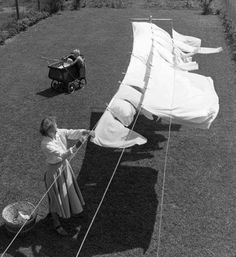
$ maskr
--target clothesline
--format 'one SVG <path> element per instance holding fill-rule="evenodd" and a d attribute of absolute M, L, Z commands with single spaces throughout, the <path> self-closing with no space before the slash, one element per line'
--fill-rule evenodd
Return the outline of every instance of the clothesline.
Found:
<path fill-rule="evenodd" d="M 133 27 L 139 30 L 136 36 L 141 40 L 142 36 L 141 32 L 145 32 L 143 39 L 145 41 L 145 36 L 148 37 L 149 42 L 144 42 L 147 45 L 152 47 L 146 51 L 149 51 L 148 57 L 138 52 L 139 55 L 136 56 L 136 52 L 132 51 L 130 63 L 136 59 L 140 62 L 136 61 L 137 66 L 132 63 L 128 68 L 124 78 L 116 95 L 118 96 L 121 92 L 124 85 L 130 90 L 134 90 L 133 85 L 134 84 L 130 84 L 130 78 L 135 78 L 136 83 L 135 86 L 140 90 L 135 90 L 137 98 L 134 100 L 136 104 L 135 106 L 137 113 L 135 120 L 131 129 L 126 128 L 130 120 L 124 127 L 122 123 L 114 119 L 118 113 L 114 113 L 114 105 L 112 105 L 117 99 L 113 98 L 112 100 L 106 109 L 103 115 L 94 127 L 92 131 L 96 128 L 99 132 L 98 134 L 102 132 L 104 133 L 103 128 L 101 124 L 108 121 L 116 122 L 115 124 L 119 124 L 119 129 L 123 130 L 123 131 L 126 136 L 124 141 L 129 141 L 130 137 L 135 136 L 135 140 L 131 141 L 131 145 L 125 145 L 120 144 L 120 148 L 122 148 L 122 151 L 114 170 L 105 191 L 94 215 L 78 251 L 76 257 L 78 257 L 80 253 L 91 228 L 101 207 L 118 168 L 119 165 L 126 148 L 136 143 L 138 144 L 142 144 L 146 142 L 145 139 L 133 131 L 137 120 L 143 108 L 153 114 L 157 114 L 161 113 L 164 117 L 169 119 L 169 125 L 168 138 L 166 150 L 165 155 L 165 159 L 163 175 L 162 192 L 161 196 L 160 213 L 160 218 L 158 234 L 158 240 L 157 257 L 158 257 L 161 240 L 162 219 L 163 213 L 164 194 L 165 184 L 167 165 L 168 154 L 170 141 L 171 131 L 171 125 L 174 117 L 177 121 L 178 119 L 179 112 L 175 117 L 172 111 L 174 104 L 174 93 L 176 89 L 176 84 L 175 80 L 176 76 L 176 72 L 178 72 L 179 77 L 186 76 L 186 80 L 188 79 L 190 80 L 189 84 L 191 84 L 191 75 L 187 75 L 191 73 L 181 73 L 181 71 L 175 69 L 178 65 L 176 63 L 177 60 L 176 57 L 175 45 L 179 43 L 179 46 L 186 50 L 191 49 L 196 49 L 195 46 L 190 47 L 186 44 L 180 40 L 180 44 L 178 39 L 170 41 L 172 45 L 172 52 L 170 56 L 168 52 L 166 52 L 166 55 L 161 56 L 162 49 L 163 49 L 159 41 L 157 46 L 154 35 L 157 31 L 161 31 L 164 36 L 168 40 L 168 33 L 161 29 L 152 25 L 148 27 L 146 24 L 142 24 L 139 26 L 133 23 Z M 159 77 L 164 74 L 169 74 L 173 72 L 172 76 L 165 78 L 168 79 L 174 78 L 173 79 L 170 84 L 171 92 L 172 93 L 171 97 L 167 94 L 169 100 L 166 109 L 161 110 L 163 114 L 160 111 L 159 106 L 150 106 L 149 101 L 145 100 L 145 95 L 148 88 L 149 100 L 155 100 L 155 103 L 159 101 L 154 97 L 161 95 L 157 88 L 154 88 L 156 82 L 159 87 L 159 83 L 158 76 L 153 71 L 157 71 L 160 67 L 156 70 L 156 66 L 161 60 L 165 60 L 166 64 L 173 64 L 174 68 L 172 70 L 168 68 L 170 66 L 165 66 L 164 72 L 159 74 Z M 214 94 L 210 94 L 213 87 L 210 83 L 212 83 L 209 78 L 209 85 L 210 86 L 206 85 L 209 90 L 208 94 L 213 98 L 215 97 L 215 109 L 214 116 L 209 116 L 211 120 L 205 120 L 201 119 L 199 122 L 210 124 L 217 114 L 218 110 L 216 105 L 217 99 Z M 53 185 L 61 174 L 61 172 L 55 179 L 51 186 L 48 189 L 40 200 L 31 214 L 32 215 L 36 210 L 47 194 Z M 22 226 L 10 243 L 4 252 L 0 257 L 3 257 L 6 252 L 25 226 L 27 222 L 27 220 Z M 153 20 L 162 20 L 171 21 L 172 33 L 174 32 L 173 27 L 173 23 L 172 19 L 153 19 L 150 15 L 150 19 L 138 19 L 138 21 L 149 21 L 151 24 Z M 192 122 L 198 124 L 195 117 L 185 120 L 186 115 L 182 115 L 179 119 L 183 122 Z M 195 52 L 198 53 L 206 53 L 209 51 L 215 51 L 210 48 L 208 49 L 206 48 Z M 72 155 L 69 161 L 71 161 L 85 142 L 87 141 L 88 137 L 86 139 L 77 150 L 76 153 Z M 135 44 L 136 49 L 142 49 L 142 41 L 140 46 L 136 39 Z M 140 65 L 140 63 L 145 67 L 145 72 L 138 72 L 140 67 L 143 69 Z M 100 143 L 99 138 L 92 142 L 99 145 Z M 191 61 L 191 57 L 187 57 L 190 59 L 186 59 L 189 65 Z M 178 38 L 184 35 L 179 34 L 176 34 Z M 186 37 L 186 40 L 192 40 L 191 37 Z M 146 26 L 147 29 L 148 28 L 146 32 L 142 29 Z M 158 54 L 154 59 L 154 51 Z M 183 87 L 178 87 L 178 91 L 185 87 L 181 85 Z M 151 30 L 151 37 L 149 37 L 149 30 Z M 198 44 L 199 40 L 196 40 L 193 42 Z M 197 78 L 197 74 L 192 75 L 195 76 L 193 79 Z M 115 147 L 111 145 L 105 146 L 106 147 Z M 202 116 L 207 115 L 203 112 Z M 218 52 L 222 50 L 219 47 Z M 138 77 L 136 80 L 135 73 Z M 150 91 L 150 89 L 155 90 L 157 91 Z M 176 106 L 174 110 L 178 110 Z M 147 53 L 144 49 L 144 54 Z M 143 76 L 144 79 L 139 79 Z M 188 88 L 189 88 L 189 85 L 185 85 Z M 138 43 L 139 48 L 136 47 Z M 184 47 L 187 45 L 188 49 Z M 201 88 L 197 88 L 198 91 Z M 193 89 L 195 89 L 192 84 Z M 62 173 L 64 169 L 63 166 Z M 143 56 L 145 57 L 143 60 Z M 126 100 L 124 96 L 124 100 Z M 202 80 L 203 82 L 203 75 Z M 104 116 L 109 115 L 106 117 Z"/>
<path fill-rule="evenodd" d="M 43 195 L 31 213 L 30 216 L 32 216 L 40 205 L 44 199 L 47 195 L 50 190 L 56 182 L 57 180 L 61 175 L 65 168 L 65 166 L 64 166 L 61 172 L 55 178 L 53 182 Z M 19 235 L 27 223 L 27 219 L 22 225 L 11 241 L 8 245 L 4 251 L 1 255 L 1 257 L 3 257 Z M 73 153 L 69 159 L 69 162 L 73 161 L 72 160 L 76 155 L 82 147 L 87 141 L 90 135 L 88 135 L 76 151 L 77 152 Z M 99 121 L 100 120 L 98 120 L 92 129 L 91 132 L 94 131 Z M 108 108 L 108 107 L 106 104 L 105 112 Z"/>
<path fill-rule="evenodd" d="M 163 173 L 162 185 L 161 194 L 160 213 L 159 225 L 158 229 L 158 233 L 157 252 L 157 257 L 159 257 L 159 254 L 161 242 L 162 223 L 163 217 L 163 211 L 164 201 L 165 187 L 166 177 L 167 165 L 168 155 L 170 144 L 171 131 L 172 119 L 170 115 L 169 119 L 169 123 L 168 134 L 167 144 L 165 154 L 164 164 Z M 176 62 L 175 53 L 175 49 L 173 46 L 173 62 L 174 66 L 173 73 L 173 85 L 174 85 L 172 93 L 171 102 L 171 108 L 173 105 L 174 94 L 175 86 L 175 70 Z M 171 27 L 173 33 L 173 20 L 171 24 L 172 28 Z"/>
<path fill-rule="evenodd" d="M 123 148 L 117 163 L 114 169 L 111 177 L 108 183 L 101 200 L 90 223 L 90 224 L 83 239 L 79 249 L 76 255 L 76 257 L 78 257 L 82 249 L 88 235 L 92 226 L 101 207 L 112 182 L 117 170 L 124 153 L 126 149 L 126 147 Z M 131 129 L 130 129 L 128 134 L 124 141 L 128 141 L 130 136 L 132 133 L 137 121 L 142 109 L 142 103 L 145 96 L 145 93 L 147 89 L 148 81 L 149 80 L 146 80 L 143 93 L 139 103 L 138 110 L 137 114 Z M 148 59 L 150 59 L 149 60 L 151 64 L 152 56 L 152 49 L 151 47 L 150 51 Z M 146 75 L 150 73 L 150 67 L 147 67 L 146 71 Z M 109 104 L 108 107 L 109 109 Z"/>
<path fill-rule="evenodd" d="M 31 217 L 35 212 L 41 203 L 47 195 L 48 193 L 56 182 L 59 177 L 60 177 L 63 172 L 65 168 L 65 166 L 64 166 L 61 171 L 55 178 L 53 182 L 50 186 L 46 191 L 39 201 L 30 214 Z M 1 257 L 5 257 L 4 256 L 10 247 L 19 235 L 27 223 L 28 221 L 27 219 L 22 225 L 16 234 L 8 245 L 4 251 L 1 255 Z M 90 135 L 89 134 L 81 144 L 74 154 L 69 158 L 69 162 L 71 162 L 71 161 L 79 151 L 82 147 L 87 141 Z M 93 131 L 95 129 L 96 125 L 95 125 L 93 129 L 90 131 Z"/>
<path fill-rule="evenodd" d="M 109 181 L 99 204 L 91 221 L 84 237 L 82 241 L 79 249 L 76 255 L 76 257 L 78 257 L 81 251 L 89 233 L 94 222 L 101 207 L 103 203 L 107 193 L 109 189 L 115 175 L 119 166 L 121 160 L 126 149 L 127 148 L 123 148 L 117 163 L 115 167 L 111 177 Z M 130 131 L 130 132 L 133 131 L 135 125 L 141 110 L 141 106 L 140 109 L 137 115 L 132 128 Z M 128 140 L 128 137 L 127 138 Z"/>

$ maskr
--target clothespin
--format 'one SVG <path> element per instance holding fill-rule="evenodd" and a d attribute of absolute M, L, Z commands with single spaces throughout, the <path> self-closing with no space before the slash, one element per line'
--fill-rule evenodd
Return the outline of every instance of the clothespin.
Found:
<path fill-rule="evenodd" d="M 149 22 L 152 23 L 152 15 L 150 15 L 149 18 Z"/>

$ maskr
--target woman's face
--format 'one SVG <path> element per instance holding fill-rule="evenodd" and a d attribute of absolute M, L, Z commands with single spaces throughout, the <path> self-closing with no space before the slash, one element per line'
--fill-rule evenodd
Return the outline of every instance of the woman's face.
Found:
<path fill-rule="evenodd" d="M 57 125 L 55 122 L 54 126 L 51 127 L 47 132 L 49 137 L 53 138 L 54 137 L 55 137 L 57 130 Z"/>

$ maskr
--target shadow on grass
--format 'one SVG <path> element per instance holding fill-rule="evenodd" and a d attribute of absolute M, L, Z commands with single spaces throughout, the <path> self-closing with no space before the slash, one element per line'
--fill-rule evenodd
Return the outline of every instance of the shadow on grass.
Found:
<path fill-rule="evenodd" d="M 61 257 L 74 257 L 76 253 L 78 246 L 78 241 L 70 237 L 62 237 L 56 234 L 56 233 L 53 229 L 51 218 L 48 215 L 47 217 L 38 221 L 35 226 L 33 230 L 24 235 L 19 236 L 14 242 L 9 249 L 4 257 L 12 256 L 17 257 L 41 257 L 45 256 L 56 257 L 54 256 Z M 14 235 L 10 235 L 6 230 L 4 226 L 0 226 L 0 236 L 1 240 L 0 249 L 0 254 L 4 251 L 12 239 Z M 80 218 L 73 218 L 67 221 L 67 226 L 71 225 L 71 222 L 75 226 L 79 225 L 81 222 Z M 70 226 L 70 232 L 75 234 L 75 229 Z"/>
<path fill-rule="evenodd" d="M 63 90 L 59 91 L 54 90 L 50 88 L 48 88 L 46 89 L 41 91 L 36 93 L 36 94 L 47 98 L 51 98 L 59 95 L 65 93 Z"/>
<path fill-rule="evenodd" d="M 136 126 L 135 130 L 143 134 L 149 139 L 146 145 L 130 148 L 125 152 L 112 183 L 81 252 L 81 256 L 91 257 L 96 255 L 119 252 L 134 249 L 141 248 L 144 252 L 148 249 L 154 229 L 158 202 L 155 190 L 155 186 L 157 182 L 158 171 L 149 167 L 144 167 L 149 165 L 149 160 L 153 158 L 152 151 L 161 150 L 160 143 L 166 141 L 165 137 L 157 132 L 161 130 L 167 130 L 168 126 L 157 124 L 152 125 L 141 117 Z M 54 231 L 49 217 L 39 220 L 32 232 L 25 236 L 17 238 L 8 251 L 11 256 L 20 257 L 40 257 L 45 256 L 56 257 L 75 257 L 83 238 L 100 201 L 120 155 L 121 150 L 104 148 L 88 142 L 82 167 L 78 178 L 78 182 L 85 198 L 86 206 L 83 216 L 76 217 L 63 221 L 64 227 L 74 235 L 78 226 L 82 224 L 82 230 L 77 238 L 64 238 L 57 235 Z M 6 234 L 3 225 L 0 229 L 0 236 L 1 240 L 0 253 L 6 248 L 11 239 Z M 91 114 L 90 127 L 92 128 L 102 114 L 102 112 L 94 112 Z M 142 163 L 136 166 L 132 162 L 137 160 Z M 176 125 L 171 128 L 177 131 L 180 127 Z"/>
<path fill-rule="evenodd" d="M 154 227 L 158 202 L 155 190 L 155 185 L 157 181 L 158 172 L 152 168 L 144 167 L 126 166 L 121 163 L 111 185 L 91 230 L 81 253 L 84 256 L 93 256 L 119 252 L 137 248 L 141 248 L 145 252 L 149 246 Z M 86 163 L 82 170 L 82 174 L 78 181 L 84 185 L 83 190 L 87 206 L 88 220 L 91 220 L 100 201 L 116 164 L 119 154 L 110 153 L 106 152 L 105 156 L 100 152 L 93 157 L 103 156 L 103 161 L 97 161 L 94 159 L 93 163 Z M 86 184 L 82 182 L 86 173 L 89 174 L 89 179 Z M 126 156 L 126 160 L 129 158 Z"/>
<path fill-rule="evenodd" d="M 148 143 L 141 146 L 136 146 L 126 150 L 101 208 L 98 214 L 80 256 L 93 256 L 120 252 L 138 248 L 142 248 L 144 252 L 148 249 L 154 229 L 158 202 L 155 190 L 155 186 L 157 182 L 158 171 L 150 167 L 134 166 L 133 161 L 140 161 L 146 166 L 149 164 L 149 159 L 153 158 L 153 151 L 162 150 L 161 144 L 167 140 L 164 136 L 158 133 L 158 131 L 168 130 L 169 126 L 153 122 L 148 120 L 142 116 L 138 120 L 134 130 L 147 137 Z M 103 148 L 88 142 L 85 157 L 78 181 L 82 186 L 87 206 L 88 221 L 92 220 L 94 214 L 116 165 L 122 150 Z M 93 128 L 103 112 L 95 111 L 91 113 L 90 128 Z M 172 130 L 179 130 L 181 126 L 173 124 Z"/>
<path fill-rule="evenodd" d="M 36 93 L 36 95 L 38 95 L 42 96 L 46 98 L 51 98 L 57 96 L 61 94 L 70 95 L 64 87 L 63 87 L 59 90 L 54 90 L 50 88 L 48 88 L 39 92 Z M 82 88 L 78 88 L 80 87 L 76 88 L 74 92 L 84 89 Z"/>

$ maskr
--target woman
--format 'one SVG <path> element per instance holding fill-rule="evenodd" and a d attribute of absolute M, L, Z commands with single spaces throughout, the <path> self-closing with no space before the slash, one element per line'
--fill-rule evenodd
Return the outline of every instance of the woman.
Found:
<path fill-rule="evenodd" d="M 49 210 L 52 216 L 54 226 L 57 233 L 64 236 L 68 235 L 60 223 L 59 217 L 64 218 L 70 218 L 74 214 L 78 214 L 83 211 L 84 201 L 71 166 L 68 160 L 76 151 L 81 144 L 81 142 L 84 142 L 89 135 L 94 136 L 94 132 L 83 129 L 72 130 L 62 129 L 58 129 L 55 117 L 47 117 L 41 121 L 40 132 L 43 137 L 41 144 L 41 148 L 46 157 L 46 162 L 48 167 L 45 176 L 45 180 L 46 188 L 50 191 L 48 192 L 49 204 Z M 75 140 L 79 140 L 74 146 L 67 149 L 67 139 Z"/>

